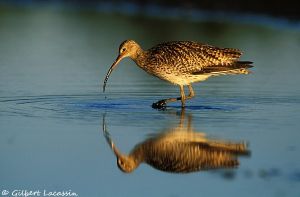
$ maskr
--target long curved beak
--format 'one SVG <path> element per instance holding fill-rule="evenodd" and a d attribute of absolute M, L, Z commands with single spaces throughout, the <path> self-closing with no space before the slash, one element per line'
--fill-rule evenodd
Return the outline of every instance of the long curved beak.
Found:
<path fill-rule="evenodd" d="M 114 144 L 113 142 L 111 146 L 111 147 L 114 153 L 117 158 L 121 157 L 122 155 L 119 150 L 118 150 Z"/>
<path fill-rule="evenodd" d="M 116 147 L 110 136 L 109 132 L 107 130 L 105 122 L 105 116 L 103 116 L 103 133 L 106 140 L 110 147 L 113 151 L 116 157 L 118 158 L 122 155 L 118 149 Z"/>
<path fill-rule="evenodd" d="M 119 62 L 123 59 L 123 55 L 121 53 L 114 62 L 108 71 L 104 80 L 103 88 L 103 92 L 105 92 L 105 90 L 106 84 L 110 75 Z"/>
<path fill-rule="evenodd" d="M 113 151 L 115 155 L 117 158 L 121 157 L 122 154 L 120 152 L 116 147 L 114 143 L 109 136 L 105 136 L 108 143 L 110 147 Z"/>

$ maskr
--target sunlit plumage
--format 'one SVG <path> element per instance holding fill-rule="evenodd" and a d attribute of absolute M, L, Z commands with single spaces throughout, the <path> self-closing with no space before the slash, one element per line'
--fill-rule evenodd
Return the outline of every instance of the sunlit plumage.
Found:
<path fill-rule="evenodd" d="M 104 81 L 103 90 L 104 92 L 105 90 L 106 83 L 112 71 L 121 60 L 125 57 L 130 57 L 137 65 L 148 73 L 161 79 L 169 82 L 173 84 L 179 85 L 180 89 L 181 97 L 161 100 L 152 106 L 158 108 L 164 106 L 168 102 L 180 100 L 183 108 L 185 105 L 185 100 L 194 97 L 194 92 L 191 83 L 203 81 L 212 76 L 231 74 L 248 74 L 252 63 L 248 61 L 240 61 L 238 60 L 242 54 L 241 50 L 226 48 L 220 48 L 190 41 L 176 41 L 159 44 L 145 51 L 133 40 L 126 40 L 119 46 L 119 56 L 110 68 Z M 184 86 L 188 86 L 189 90 L 189 95 L 185 97 Z"/>

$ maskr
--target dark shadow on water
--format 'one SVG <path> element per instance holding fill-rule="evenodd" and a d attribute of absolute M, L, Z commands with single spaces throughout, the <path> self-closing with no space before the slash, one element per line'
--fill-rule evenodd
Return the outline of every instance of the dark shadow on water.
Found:
<path fill-rule="evenodd" d="M 109 104 L 101 102 L 96 102 L 90 103 L 81 102 L 77 103 L 72 103 L 74 104 L 74 108 L 89 109 L 112 109 L 123 108 L 127 106 L 128 108 L 128 104 L 114 103 L 109 103 Z"/>
<path fill-rule="evenodd" d="M 205 133 L 199 132 L 195 132 L 192 126 L 192 115 L 185 116 L 185 110 L 180 111 L 180 120 L 177 126 L 169 128 L 157 133 L 149 135 L 143 142 L 137 144 L 128 155 L 121 153 L 113 141 L 107 129 L 105 121 L 105 116 L 103 116 L 103 134 L 105 138 L 117 159 L 117 165 L 122 172 L 129 173 L 133 172 L 141 163 L 145 163 L 158 170 L 173 173 L 187 173 L 200 171 L 204 170 L 236 168 L 239 166 L 239 162 L 238 157 L 242 156 L 246 156 L 250 157 L 250 151 L 245 142 L 232 142 L 227 140 L 211 139 L 207 138 Z M 187 124 L 184 123 L 187 118 Z M 173 113 L 173 110 L 168 112 Z"/>
<path fill-rule="evenodd" d="M 188 105 L 184 108 L 186 109 L 193 110 L 205 110 L 222 111 L 232 111 L 238 109 L 238 107 L 234 106 L 220 106 L 204 105 Z M 181 109 L 181 106 L 174 106 L 172 107 L 168 107 L 167 110 L 168 108 L 173 109 L 171 108 L 177 109 Z"/>

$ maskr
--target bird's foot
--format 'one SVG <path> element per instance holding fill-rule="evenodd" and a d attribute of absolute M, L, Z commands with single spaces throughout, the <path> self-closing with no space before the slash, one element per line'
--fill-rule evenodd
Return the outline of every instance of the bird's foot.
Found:
<path fill-rule="evenodd" d="M 165 110 L 166 108 L 166 102 L 167 104 L 166 100 L 161 100 L 157 102 L 152 104 L 152 108 L 161 110 Z"/>

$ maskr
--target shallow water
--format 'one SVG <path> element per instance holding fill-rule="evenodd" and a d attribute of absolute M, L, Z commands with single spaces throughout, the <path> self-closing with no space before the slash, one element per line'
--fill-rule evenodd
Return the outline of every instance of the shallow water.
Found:
<path fill-rule="evenodd" d="M 298 196 L 300 192 L 299 185 L 300 179 L 299 138 L 300 84 L 298 59 L 300 48 L 300 35 L 298 30 L 233 23 L 176 20 L 96 13 L 87 11 L 54 9 L 45 7 L 41 9 L 0 8 L 0 145 L 0 190 L 22 190 L 72 191 L 81 196 L 182 196 Z M 196 98 L 186 103 L 185 118 L 192 117 L 192 126 L 195 132 L 203 132 L 209 137 L 233 141 L 244 141 L 248 143 L 251 157 L 239 157 L 240 163 L 238 168 L 223 170 L 210 170 L 187 174 L 173 174 L 159 171 L 143 163 L 131 174 L 124 174 L 117 168 L 116 159 L 105 140 L 102 129 L 104 116 L 109 133 L 122 152 L 127 153 L 137 144 L 143 141 L 151 134 L 157 134 L 176 127 L 180 121 L 180 103 L 171 104 L 166 111 L 158 111 L 151 108 L 151 104 L 159 99 L 179 95 L 179 89 L 146 74 L 129 60 L 123 60 L 119 66 L 112 74 L 108 82 L 106 94 L 102 93 L 102 82 L 109 67 L 116 57 L 119 43 L 128 38 L 134 39 L 146 48 L 165 40 L 194 40 L 220 46 L 239 48 L 244 51 L 243 60 L 250 60 L 254 62 L 253 74 L 245 76 L 227 76 L 212 78 L 203 83 L 194 85 Z"/>

